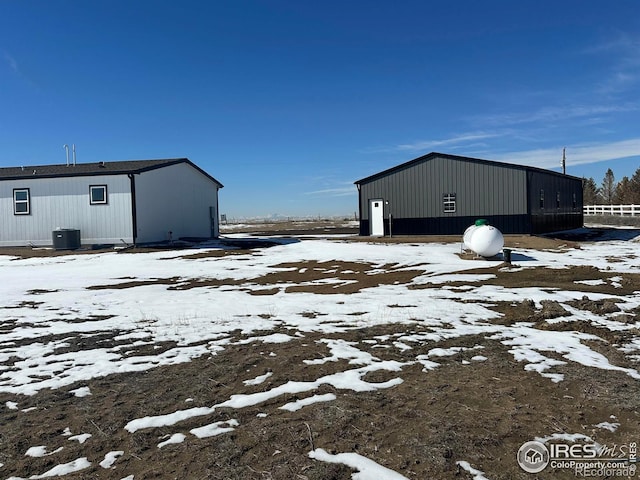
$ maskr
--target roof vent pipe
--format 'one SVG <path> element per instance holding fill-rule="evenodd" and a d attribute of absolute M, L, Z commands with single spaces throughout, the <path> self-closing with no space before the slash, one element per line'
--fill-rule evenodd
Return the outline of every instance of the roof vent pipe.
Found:
<path fill-rule="evenodd" d="M 66 144 L 64 144 L 63 147 L 66 151 L 66 162 L 67 168 L 69 165 L 69 146 Z"/>
<path fill-rule="evenodd" d="M 76 151 L 75 144 L 72 145 L 73 155 L 73 165 L 76 166 Z"/>

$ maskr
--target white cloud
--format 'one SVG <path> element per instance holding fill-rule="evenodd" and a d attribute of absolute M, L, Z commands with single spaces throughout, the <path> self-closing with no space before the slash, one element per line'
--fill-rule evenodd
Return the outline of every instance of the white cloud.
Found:
<path fill-rule="evenodd" d="M 600 105 L 582 105 L 578 104 L 572 105 L 544 107 L 538 109 L 530 112 L 521 112 L 476 116 L 469 119 L 476 123 L 481 123 L 487 126 L 511 126 L 519 124 L 543 122 L 564 121 L 571 119 L 592 117 L 612 113 L 618 113 L 635 111 L 640 110 L 640 104 L 631 102 L 627 102 L 623 104 L 614 105 L 610 104 Z"/>
<path fill-rule="evenodd" d="M 636 35 L 632 35 L 625 32 L 618 32 L 610 36 L 600 44 L 585 50 L 585 54 L 605 56 L 610 62 L 612 66 L 610 72 L 605 75 L 599 86 L 598 93 L 607 94 L 619 93 L 629 89 L 640 80 L 640 37 Z"/>
<path fill-rule="evenodd" d="M 437 140 L 420 140 L 410 143 L 384 147 L 375 147 L 366 150 L 366 153 L 401 152 L 409 152 L 428 153 L 441 147 L 451 148 L 457 146 L 463 145 L 468 146 L 472 144 L 478 145 L 482 140 L 504 136 L 508 134 L 505 130 L 498 132 L 470 132 L 457 135 L 449 138 Z M 483 142 L 482 146 L 487 146 Z"/>
<path fill-rule="evenodd" d="M 598 92 L 604 94 L 611 94 L 620 92 L 626 90 L 640 80 L 640 74 L 633 72 L 623 70 L 619 70 L 614 72 L 600 83 Z"/>
<path fill-rule="evenodd" d="M 589 54 L 604 54 L 609 55 L 613 53 L 621 53 L 625 58 L 629 57 L 633 58 L 640 59 L 640 54 L 638 54 L 638 48 L 640 48 L 640 37 L 635 36 L 625 32 L 618 32 L 611 36 L 609 36 L 600 43 L 585 49 L 584 53 Z"/>
<path fill-rule="evenodd" d="M 566 146 L 567 165 L 576 165 L 587 164 L 636 156 L 640 156 L 640 138 L 635 138 L 615 142 L 594 144 L 570 145 Z M 541 168 L 558 168 L 561 163 L 563 145 L 553 148 L 539 149 L 493 154 L 490 159 L 511 163 L 529 165 Z"/>
<path fill-rule="evenodd" d="M 606 125 L 610 116 L 631 112 L 640 111 L 640 102 L 629 102 L 615 104 L 597 104 L 593 105 L 577 104 L 561 106 L 547 106 L 538 108 L 528 112 L 516 112 L 482 115 L 466 118 L 470 122 L 481 129 L 454 135 L 448 138 L 418 140 L 414 142 L 390 146 L 366 149 L 365 153 L 394 153 L 403 152 L 424 154 L 433 151 L 460 151 L 464 154 L 471 150 L 479 152 L 491 151 L 496 145 L 491 140 L 499 138 L 505 138 L 515 139 L 519 142 L 528 141 L 536 141 L 545 136 L 544 132 L 551 130 L 556 132 L 560 125 L 572 127 L 594 125 Z M 624 77 L 620 77 L 619 82 L 628 81 Z"/>
<path fill-rule="evenodd" d="M 12 72 L 16 74 L 21 75 L 16 61 L 8 52 L 4 51 L 3 56 L 5 60 Z"/>
<path fill-rule="evenodd" d="M 3 59 L 7 65 L 12 73 L 33 88 L 39 90 L 39 85 L 26 75 L 21 69 L 16 60 L 10 53 L 5 50 L 1 50 Z"/>
<path fill-rule="evenodd" d="M 403 144 L 395 146 L 393 150 L 398 151 L 425 151 L 444 146 L 449 146 L 462 143 L 476 142 L 485 139 L 498 137 L 504 135 L 504 133 L 492 132 L 474 132 L 462 134 L 451 138 L 441 140 L 435 140 L 419 141 L 409 144 Z"/>
<path fill-rule="evenodd" d="M 349 186 L 338 187 L 332 188 L 323 189 L 314 191 L 306 192 L 306 195 L 327 196 L 337 197 L 346 196 L 356 195 L 357 191 L 356 187 L 353 183 L 349 183 Z"/>

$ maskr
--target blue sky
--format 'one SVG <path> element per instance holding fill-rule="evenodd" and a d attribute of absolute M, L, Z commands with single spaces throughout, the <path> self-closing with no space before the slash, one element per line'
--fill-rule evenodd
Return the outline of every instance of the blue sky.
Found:
<path fill-rule="evenodd" d="M 608 167 L 618 179 L 632 175 L 640 165 L 640 2 L 634 0 L 413 1 L 297 0 L 214 1 L 188 0 L 1 0 L 0 5 L 0 167 L 65 163 L 63 144 L 76 144 L 78 162 L 188 157 L 226 185 L 220 195 L 221 212 L 233 217 L 280 215 L 352 215 L 358 209 L 354 181 L 432 151 L 511 162 L 559 170 L 563 147 L 567 148 L 567 174 L 594 178 L 599 185 Z"/>

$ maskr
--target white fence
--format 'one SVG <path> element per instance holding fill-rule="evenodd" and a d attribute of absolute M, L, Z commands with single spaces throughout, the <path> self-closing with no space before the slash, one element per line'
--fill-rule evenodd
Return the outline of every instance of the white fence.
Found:
<path fill-rule="evenodd" d="M 583 207 L 583 212 L 585 216 L 590 215 L 604 215 L 627 216 L 640 216 L 640 205 L 588 205 Z"/>

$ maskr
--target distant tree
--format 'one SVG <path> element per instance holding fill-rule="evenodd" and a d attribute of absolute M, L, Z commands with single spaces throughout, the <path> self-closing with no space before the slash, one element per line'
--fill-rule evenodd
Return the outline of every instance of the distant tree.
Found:
<path fill-rule="evenodd" d="M 597 204 L 598 200 L 598 189 L 595 182 L 593 178 L 587 178 L 589 179 L 583 177 L 583 201 L 584 205 L 592 205 Z"/>
<path fill-rule="evenodd" d="M 633 175 L 629 181 L 628 190 L 627 194 L 625 197 L 626 203 L 631 204 L 640 205 L 640 168 L 638 168 Z"/>
<path fill-rule="evenodd" d="M 606 173 L 603 179 L 599 194 L 600 199 L 601 203 L 606 204 L 613 204 L 615 196 L 616 185 L 615 178 L 613 172 L 610 167 Z"/>
<path fill-rule="evenodd" d="M 632 203 L 627 199 L 630 195 L 629 186 L 630 188 L 630 182 L 629 177 L 625 176 L 617 183 L 614 196 L 614 203 L 619 204 L 625 204 Z"/>

